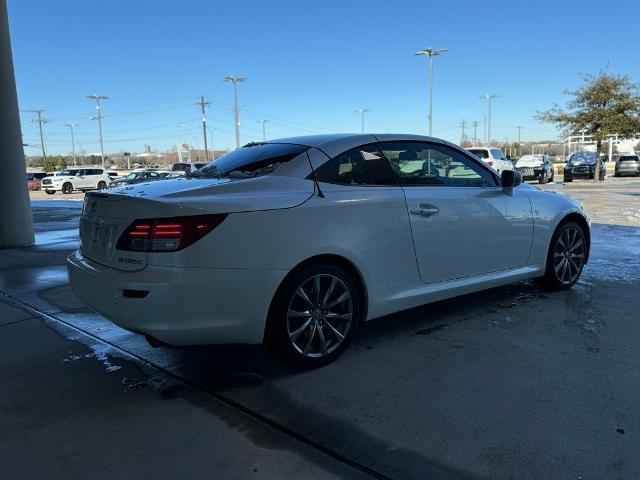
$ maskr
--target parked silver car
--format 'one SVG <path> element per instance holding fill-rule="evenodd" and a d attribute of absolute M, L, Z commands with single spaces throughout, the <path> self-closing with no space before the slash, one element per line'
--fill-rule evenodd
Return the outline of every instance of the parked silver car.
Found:
<path fill-rule="evenodd" d="M 640 176 L 640 156 L 636 154 L 632 154 L 630 155 L 621 155 L 617 160 L 615 166 L 615 176 L 618 177 L 628 175 L 636 176 Z"/>

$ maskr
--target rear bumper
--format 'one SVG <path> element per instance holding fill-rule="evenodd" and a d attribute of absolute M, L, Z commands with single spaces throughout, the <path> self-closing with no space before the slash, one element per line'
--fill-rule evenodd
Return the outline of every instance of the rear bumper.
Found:
<path fill-rule="evenodd" d="M 86 304 L 119 326 L 132 331 L 149 335 L 165 343 L 173 345 L 187 345 L 237 343 L 259 343 L 263 341 L 265 323 L 269 307 L 274 294 L 287 271 L 283 270 L 217 269 L 183 268 L 150 266 L 140 271 L 122 271 L 101 265 L 87 259 L 78 250 L 67 257 L 68 274 L 73 292 Z M 123 295 L 124 289 L 149 291 L 145 298 L 130 298 Z"/>
<path fill-rule="evenodd" d="M 616 168 L 615 170 L 615 174 L 619 176 L 628 175 L 639 175 L 640 173 L 640 168 L 634 167 L 630 168 Z"/>

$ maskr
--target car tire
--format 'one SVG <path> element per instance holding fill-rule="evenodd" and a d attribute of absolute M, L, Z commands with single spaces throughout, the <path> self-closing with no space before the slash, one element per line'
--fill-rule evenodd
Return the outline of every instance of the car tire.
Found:
<path fill-rule="evenodd" d="M 67 182 L 62 185 L 62 193 L 65 194 L 70 194 L 74 191 L 73 186 L 70 182 Z"/>
<path fill-rule="evenodd" d="M 564 177 L 563 180 L 564 183 L 569 183 L 573 181 L 573 179 Z"/>
<path fill-rule="evenodd" d="M 50 195 L 56 194 L 55 193 L 55 191 L 51 190 L 45 190 L 46 193 Z"/>
<path fill-rule="evenodd" d="M 539 183 L 542 184 L 546 184 L 547 182 L 547 175 L 546 171 L 545 171 L 542 176 L 543 177 L 539 178 Z"/>
<path fill-rule="evenodd" d="M 98 190 L 102 190 L 107 188 L 107 186 L 106 182 L 102 181 L 100 181 L 99 183 L 98 181 L 97 188 Z"/>
<path fill-rule="evenodd" d="M 554 291 L 569 289 L 577 282 L 583 270 L 588 253 L 586 236 L 583 227 L 573 221 L 565 221 L 558 226 L 551 240 L 548 251 L 544 276 L 540 279 L 542 284 L 547 290 Z"/>
<path fill-rule="evenodd" d="M 306 369 L 322 367 L 332 362 L 346 350 L 362 315 L 359 291 L 352 277 L 341 268 L 330 264 L 314 264 L 302 268 L 289 275 L 282 284 L 275 296 L 270 310 L 265 333 L 265 343 L 290 362 L 299 367 Z"/>

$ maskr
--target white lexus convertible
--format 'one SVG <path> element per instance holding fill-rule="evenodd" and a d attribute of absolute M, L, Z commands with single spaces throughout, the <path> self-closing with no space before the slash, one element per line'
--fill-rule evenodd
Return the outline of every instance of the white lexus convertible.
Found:
<path fill-rule="evenodd" d="M 247 145 L 219 158 L 191 176 L 87 193 L 80 223 L 81 248 L 68 257 L 68 272 L 74 293 L 92 308 L 126 329 L 146 335 L 152 344 L 186 345 L 232 343 L 268 343 L 303 367 L 317 367 L 332 361 L 345 350 L 359 322 L 442 299 L 525 279 L 538 278 L 550 289 L 569 289 L 578 279 L 589 255 L 590 225 L 580 205 L 569 198 L 522 184 L 518 173 L 504 170 L 501 177 L 483 162 L 449 142 L 427 137 L 404 135 L 332 135 L 283 139 Z"/>

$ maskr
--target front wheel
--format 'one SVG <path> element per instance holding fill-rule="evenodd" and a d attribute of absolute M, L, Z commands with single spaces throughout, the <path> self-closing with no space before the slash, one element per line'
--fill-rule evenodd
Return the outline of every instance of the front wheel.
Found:
<path fill-rule="evenodd" d="M 328 264 L 320 264 L 306 267 L 296 272 L 286 279 L 276 295 L 270 314 L 266 333 L 267 339 L 276 350 L 294 364 L 304 368 L 316 368 L 329 364 L 345 351 L 352 337 L 361 315 L 360 296 L 354 281 L 342 268 Z"/>
<path fill-rule="evenodd" d="M 547 175 L 546 170 L 539 179 L 539 183 L 542 184 L 546 184 L 547 182 Z"/>
<path fill-rule="evenodd" d="M 55 194 L 55 191 L 53 190 L 45 190 L 46 193 L 50 195 L 51 195 Z"/>
<path fill-rule="evenodd" d="M 62 193 L 67 194 L 71 194 L 73 191 L 73 187 L 71 183 L 67 182 L 63 184 L 62 189 Z"/>
<path fill-rule="evenodd" d="M 547 258 L 545 274 L 542 280 L 543 285 L 551 290 L 563 290 L 572 287 L 578 280 L 582 272 L 587 255 L 587 245 L 584 231 L 581 226 L 571 220 L 560 225 L 557 229 L 552 238 L 549 249 Z"/>

